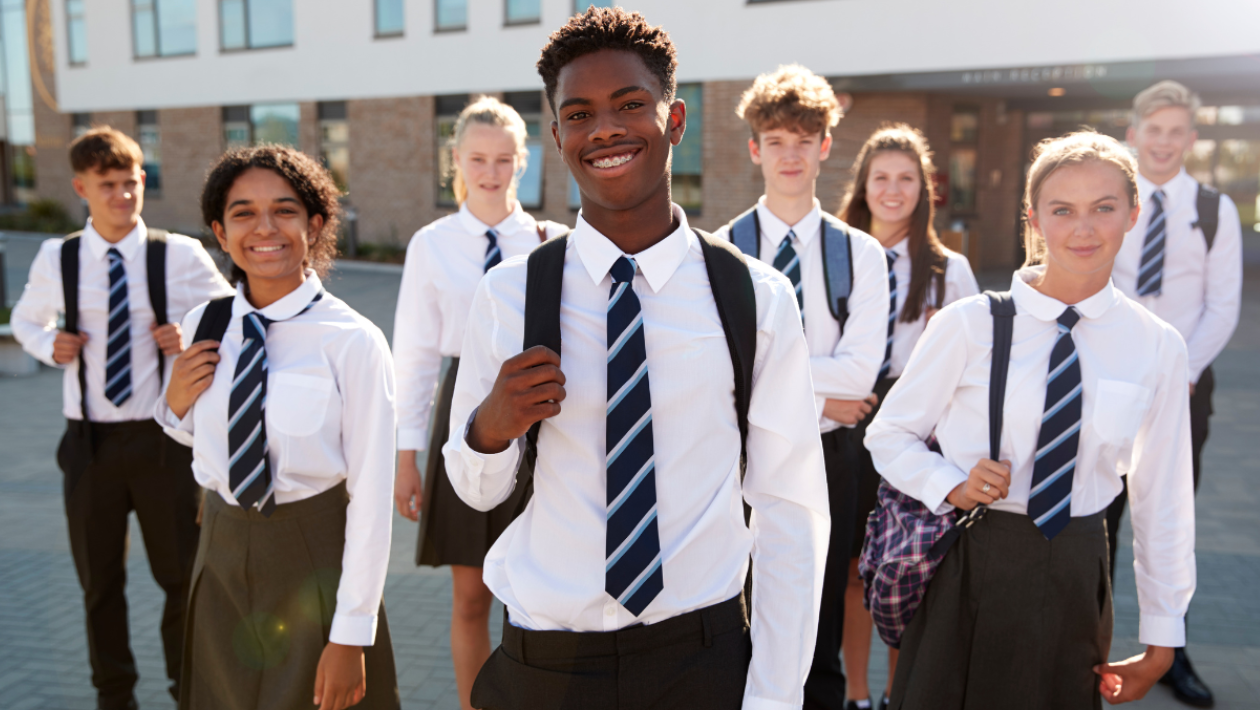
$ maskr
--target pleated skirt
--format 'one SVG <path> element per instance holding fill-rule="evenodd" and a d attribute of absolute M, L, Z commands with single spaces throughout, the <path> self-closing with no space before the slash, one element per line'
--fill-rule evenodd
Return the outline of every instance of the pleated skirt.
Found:
<path fill-rule="evenodd" d="M 303 501 L 277 506 L 271 517 L 227 503 L 218 493 L 207 493 L 199 547 L 194 565 L 186 627 L 179 707 L 183 710 L 311 710 L 316 671 L 330 631 L 342 569 L 348 496 L 344 483 Z M 400 701 L 389 629 L 382 602 L 374 646 L 364 648 L 367 691 L 363 701 L 354 707 L 369 710 L 398 710 Z"/>
<path fill-rule="evenodd" d="M 931 581 L 925 599 L 903 636 L 890 703 L 892 710 L 1072 710 L 1102 707 L 1098 679 L 1091 669 L 1108 658 L 1113 624 L 1105 512 L 1074 519 L 1052 540 L 1046 540 L 1028 516 L 992 510 L 966 533 L 946 556 Z"/>

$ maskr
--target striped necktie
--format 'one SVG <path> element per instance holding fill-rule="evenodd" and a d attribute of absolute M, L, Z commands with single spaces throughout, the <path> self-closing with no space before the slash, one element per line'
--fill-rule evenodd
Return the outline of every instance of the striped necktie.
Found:
<path fill-rule="evenodd" d="M 896 251 L 888 249 L 886 254 L 888 269 L 888 282 L 890 297 L 890 304 L 887 325 L 887 333 L 885 354 L 878 374 L 877 381 L 882 380 L 887 376 L 890 370 L 895 326 L 897 315 L 897 278 L 893 267 L 898 255 Z"/>
<path fill-rule="evenodd" d="M 117 248 L 108 249 L 110 287 L 105 396 L 117 407 L 121 407 L 130 397 L 132 393 L 130 328 L 128 282 L 123 258 Z"/>
<path fill-rule="evenodd" d="M 1160 296 L 1162 289 L 1162 274 L 1164 263 L 1166 240 L 1166 217 L 1163 205 L 1164 194 L 1162 190 L 1156 190 L 1152 195 L 1152 210 L 1143 246 L 1136 289 L 1139 296 Z"/>
<path fill-rule="evenodd" d="M 651 403 L 642 312 L 632 284 L 637 267 L 632 259 L 621 256 L 609 270 L 613 281 L 607 312 L 607 330 L 606 491 L 607 501 L 605 590 L 633 615 L 638 617 L 663 588 L 663 574 L 658 527 Z"/>
<path fill-rule="evenodd" d="M 1028 514 L 1047 539 L 1053 539 L 1069 522 L 1074 470 L 1078 453 L 1082 411 L 1082 383 L 1080 366 L 1071 331 L 1081 316 L 1075 308 L 1069 306 L 1058 319 L 1058 337 L 1051 353 L 1044 411 L 1040 429 L 1028 508 Z"/>
<path fill-rule="evenodd" d="M 497 243 L 497 233 L 492 229 L 488 229 L 486 233 L 488 243 L 483 264 L 483 273 L 488 271 L 495 266 L 501 263 L 502 259 L 501 251 Z"/>
<path fill-rule="evenodd" d="M 793 244 L 796 236 L 793 230 L 789 230 L 780 244 L 772 266 L 787 276 L 795 290 L 799 306 L 801 309 L 803 321 L 803 294 L 801 277 L 800 258 Z"/>
<path fill-rule="evenodd" d="M 264 414 L 267 395 L 267 363 L 265 340 L 268 327 L 274 321 L 253 310 L 242 317 L 242 347 L 237 363 L 229 400 L 229 483 L 233 495 L 242 508 L 248 509 L 256 505 L 264 516 L 270 517 L 275 508 L 274 488 L 270 465 Z M 325 294 L 321 290 L 296 317 L 310 310 Z"/>

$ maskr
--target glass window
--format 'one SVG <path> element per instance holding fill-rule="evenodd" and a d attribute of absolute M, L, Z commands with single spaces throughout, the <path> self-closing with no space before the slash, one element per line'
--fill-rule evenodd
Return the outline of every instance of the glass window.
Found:
<path fill-rule="evenodd" d="M 572 210 L 581 210 L 581 196 L 580 187 L 575 179 L 570 172 L 568 180 L 568 207 Z"/>
<path fill-rule="evenodd" d="M 298 143 L 298 128 L 300 112 L 298 103 L 280 103 L 276 104 L 257 104 L 250 107 L 250 119 L 252 130 L 252 144 L 257 145 L 268 143 L 276 143 L 296 147 Z"/>
<path fill-rule="evenodd" d="M 452 207 L 456 204 L 451 177 L 452 173 L 452 159 L 450 143 L 458 115 L 467 104 L 469 99 L 467 94 L 436 96 L 435 105 L 437 132 L 436 136 L 439 174 L 437 204 L 442 207 Z"/>
<path fill-rule="evenodd" d="M 221 48 L 225 50 L 243 49 L 247 46 L 246 37 L 245 0 L 220 0 L 220 22 Z"/>
<path fill-rule="evenodd" d="M 950 130 L 951 148 L 948 166 L 949 196 L 949 208 L 952 213 L 973 213 L 976 207 L 976 192 L 977 148 L 980 121 L 979 110 L 974 107 L 955 107 L 951 119 Z"/>
<path fill-rule="evenodd" d="M 25 203 L 37 198 L 34 189 L 36 183 L 35 160 L 36 153 L 32 87 L 27 40 L 26 0 L 0 0 L 0 52 L 4 53 L 0 68 L 3 73 L 3 114 L 0 118 L 7 121 L 7 132 L 10 190 L 0 190 L 16 203 Z"/>
<path fill-rule="evenodd" d="M 77 138 L 87 132 L 91 127 L 91 113 L 74 113 L 72 116 L 72 134 L 73 138 Z"/>
<path fill-rule="evenodd" d="M 951 123 L 951 141 L 955 143 L 975 143 L 977 139 L 979 123 L 979 113 L 973 109 L 956 109 L 952 116 Z"/>
<path fill-rule="evenodd" d="M 349 129 L 346 102 L 320 102 L 318 106 L 321 140 L 320 155 L 321 161 L 331 174 L 339 189 L 344 193 L 348 192 L 349 156 Z"/>
<path fill-rule="evenodd" d="M 614 0 L 575 0 L 574 5 L 574 11 L 576 15 L 584 12 L 590 7 L 603 7 L 610 8 L 619 4 Z"/>
<path fill-rule="evenodd" d="M 505 24 L 525 24 L 538 23 L 541 19 L 540 0 L 505 0 Z"/>
<path fill-rule="evenodd" d="M 377 37 L 399 35 L 403 34 L 404 26 L 403 0 L 375 0 L 375 32 Z"/>
<path fill-rule="evenodd" d="M 682 84 L 677 87 L 677 98 L 683 100 L 687 109 L 686 129 L 683 140 L 673 150 L 671 188 L 673 201 L 681 206 L 689 213 L 699 213 L 702 207 L 703 139 L 703 115 L 702 84 Z"/>
<path fill-rule="evenodd" d="M 85 0 L 67 0 L 66 5 L 67 27 L 67 34 L 69 61 L 70 65 L 81 65 L 87 63 L 86 33 L 84 11 Z"/>
<path fill-rule="evenodd" d="M 145 192 L 151 197 L 160 197 L 162 188 L 161 169 L 160 134 L 158 122 L 157 111 L 149 110 L 136 112 L 139 142 L 144 158 L 142 169 L 146 173 Z"/>
<path fill-rule="evenodd" d="M 517 199 L 525 209 L 541 209 L 543 205 L 543 166 L 544 154 L 541 136 L 541 124 L 542 96 L 540 91 L 526 91 L 524 92 L 507 92 L 504 97 L 504 102 L 515 109 L 521 116 L 526 126 L 527 132 L 526 147 L 528 154 L 525 170 L 518 176 Z"/>
<path fill-rule="evenodd" d="M 251 143 L 250 106 L 229 106 L 222 109 L 222 115 L 225 149 L 229 150 L 242 147 L 248 147 Z"/>
<path fill-rule="evenodd" d="M 466 28 L 467 18 L 467 0 L 434 0 L 435 6 L 435 27 L 437 31 L 461 30 Z"/>
<path fill-rule="evenodd" d="M 187 55 L 196 53 L 196 9 L 195 0 L 132 0 L 133 47 L 135 56 L 139 58 Z"/>
<path fill-rule="evenodd" d="M 289 46 L 293 44 L 293 0 L 220 0 L 221 46 L 226 50 Z"/>

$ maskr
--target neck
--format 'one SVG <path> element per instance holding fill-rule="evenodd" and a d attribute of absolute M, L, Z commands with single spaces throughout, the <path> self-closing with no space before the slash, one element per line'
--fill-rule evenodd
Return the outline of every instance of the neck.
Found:
<path fill-rule="evenodd" d="M 480 221 L 492 227 L 502 222 L 515 210 L 515 200 L 509 199 L 505 195 L 503 200 L 477 200 L 470 194 L 466 204 L 470 213 Z"/>
<path fill-rule="evenodd" d="M 1182 166 L 1179 166 L 1174 170 L 1168 173 L 1158 174 L 1139 167 L 1139 173 L 1146 179 L 1157 186 L 1163 186 L 1177 176 L 1180 172 Z"/>
<path fill-rule="evenodd" d="M 130 222 L 124 226 L 115 225 L 105 221 L 93 218 L 92 223 L 93 229 L 103 238 L 108 242 L 112 244 L 118 243 L 134 230 L 137 225 L 139 220 L 138 216 L 132 218 Z"/>
<path fill-rule="evenodd" d="M 1052 261 L 1047 260 L 1045 271 L 1040 278 L 1030 283 L 1032 287 L 1043 294 L 1069 305 L 1077 304 L 1100 292 L 1109 283 L 1111 272 L 1109 268 L 1086 274 L 1073 273 L 1056 267 Z"/>
<path fill-rule="evenodd" d="M 637 206 L 621 210 L 608 209 L 595 204 L 584 194 L 582 201 L 582 217 L 594 228 L 610 240 L 626 254 L 633 255 L 645 250 L 668 237 L 679 226 L 673 216 L 671 194 L 666 181 L 666 189 L 659 191 Z"/>
<path fill-rule="evenodd" d="M 814 192 L 812 184 L 808 192 L 797 195 L 786 195 L 767 188 L 765 196 L 765 206 L 771 213 L 790 226 L 798 223 L 814 209 Z"/>
<path fill-rule="evenodd" d="M 256 309 L 263 309 L 288 295 L 301 286 L 306 279 L 304 267 L 296 272 L 298 273 L 274 278 L 267 278 L 252 276 L 247 276 L 246 291 L 246 297 L 249 303 Z"/>
<path fill-rule="evenodd" d="M 876 238 L 885 249 L 889 249 L 901 241 L 908 233 L 910 226 L 909 220 L 902 222 L 885 222 L 872 217 L 871 228 L 871 235 Z"/>

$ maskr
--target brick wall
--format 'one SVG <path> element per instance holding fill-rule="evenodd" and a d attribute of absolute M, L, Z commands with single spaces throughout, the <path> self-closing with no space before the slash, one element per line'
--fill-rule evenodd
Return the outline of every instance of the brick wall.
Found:
<path fill-rule="evenodd" d="M 35 126 L 35 144 L 36 193 L 39 198 L 52 199 L 61 203 L 75 220 L 84 215 L 80 200 L 74 192 L 71 184 L 72 174 L 68 159 L 67 147 L 72 135 L 72 117 L 59 112 L 54 102 L 49 100 L 56 94 L 56 79 L 53 62 L 49 8 L 47 0 L 43 0 L 32 5 L 33 14 L 30 18 L 34 37 L 42 39 L 35 43 L 32 55 L 35 61 L 32 67 L 33 103 Z"/>
<path fill-rule="evenodd" d="M 350 167 L 349 171 L 350 201 L 359 211 L 358 235 L 361 241 L 404 246 L 414 232 L 447 211 L 436 208 L 437 170 L 434 105 L 434 97 L 409 97 L 403 98 L 356 100 L 347 103 L 350 131 Z"/>
<path fill-rule="evenodd" d="M 219 106 L 158 110 L 158 120 L 162 175 L 162 188 L 160 196 L 147 198 L 144 214 L 147 223 L 194 236 L 208 232 L 201 219 L 200 197 L 206 174 L 223 150 L 221 112 Z"/>

